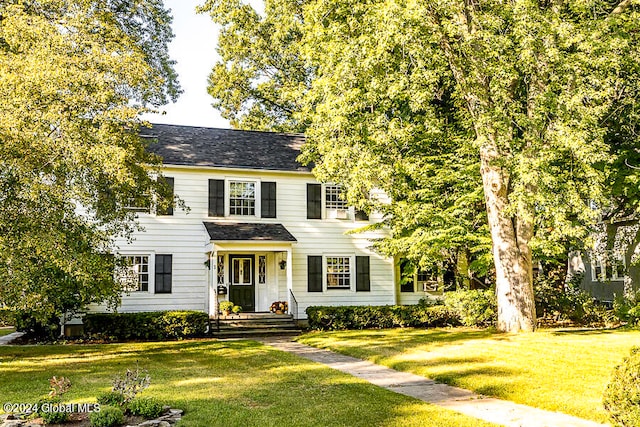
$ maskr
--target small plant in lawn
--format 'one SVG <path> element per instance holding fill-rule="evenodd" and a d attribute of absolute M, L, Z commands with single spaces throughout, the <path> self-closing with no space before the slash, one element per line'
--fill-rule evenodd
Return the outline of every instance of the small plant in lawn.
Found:
<path fill-rule="evenodd" d="M 69 379 L 64 377 L 56 378 L 58 377 L 54 376 L 49 380 L 51 390 L 49 393 L 49 397 L 60 397 L 70 389 L 71 383 Z"/>
<path fill-rule="evenodd" d="M 62 405 L 62 396 L 71 388 L 71 382 L 68 378 L 62 377 L 58 378 L 55 376 L 49 379 L 49 384 L 51 389 L 47 397 L 40 399 L 37 403 L 38 410 L 37 414 L 41 417 L 46 424 L 50 424 L 63 423 L 69 419 L 69 415 L 66 411 L 55 410 Z"/>
<path fill-rule="evenodd" d="M 144 398 L 136 398 L 130 401 L 127 407 L 129 412 L 134 415 L 136 415 L 149 419 L 156 418 L 162 414 L 163 410 L 163 405 L 159 401 L 155 399 L 150 397 Z"/>
<path fill-rule="evenodd" d="M 90 423 L 92 427 L 113 427 L 118 426 L 122 424 L 124 420 L 124 415 L 123 411 L 120 407 L 110 406 L 102 406 L 99 412 L 92 412 L 89 416 Z"/>
<path fill-rule="evenodd" d="M 125 401 L 124 395 L 122 393 L 113 391 L 109 391 L 101 394 L 97 396 L 97 402 L 101 405 L 119 406 L 123 406 Z"/>
<path fill-rule="evenodd" d="M 113 392 L 120 393 L 123 397 L 123 404 L 125 405 L 130 401 L 135 398 L 136 395 L 150 386 L 151 379 L 146 370 L 141 370 L 137 365 L 135 370 L 127 369 L 123 376 L 116 376 L 113 381 Z"/>

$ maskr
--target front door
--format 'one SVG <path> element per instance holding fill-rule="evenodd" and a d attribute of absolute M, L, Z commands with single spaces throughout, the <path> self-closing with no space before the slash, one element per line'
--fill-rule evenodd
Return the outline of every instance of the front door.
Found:
<path fill-rule="evenodd" d="M 233 303 L 242 307 L 243 311 L 247 312 L 251 312 L 255 311 L 255 297 L 254 264 L 254 255 L 229 255 L 230 269 L 230 283 L 229 298 Z"/>

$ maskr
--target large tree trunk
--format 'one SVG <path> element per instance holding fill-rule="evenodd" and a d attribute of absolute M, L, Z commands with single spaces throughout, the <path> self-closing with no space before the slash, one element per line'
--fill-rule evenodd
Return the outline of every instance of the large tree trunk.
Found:
<path fill-rule="evenodd" d="M 533 234 L 533 212 L 517 212 L 513 217 L 506 214 L 509 190 L 509 173 L 498 164 L 499 154 L 495 144 L 489 141 L 480 148 L 481 170 L 489 224 L 492 238 L 496 273 L 496 288 L 498 311 L 497 329 L 506 332 L 534 331 L 536 325 L 535 306 L 533 291 L 532 258 L 529 242 Z"/>

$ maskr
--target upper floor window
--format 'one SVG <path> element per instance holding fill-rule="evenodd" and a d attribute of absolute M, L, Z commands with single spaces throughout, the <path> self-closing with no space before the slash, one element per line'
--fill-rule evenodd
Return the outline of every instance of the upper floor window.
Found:
<path fill-rule="evenodd" d="M 255 215 L 256 197 L 256 186 L 255 182 L 235 181 L 229 181 L 229 211 L 230 215 L 236 215 L 251 216 Z"/>
<path fill-rule="evenodd" d="M 276 214 L 277 208 L 276 203 L 277 199 L 276 182 L 271 182 L 256 180 L 230 179 L 209 179 L 208 206 L 208 216 L 213 217 L 238 216 L 252 216 L 264 218 L 276 218 Z"/>
<path fill-rule="evenodd" d="M 344 197 L 342 186 L 338 185 L 331 185 L 327 184 L 325 187 L 325 205 L 327 209 L 346 210 L 347 208 L 347 203 Z"/>
<path fill-rule="evenodd" d="M 346 199 L 344 197 L 344 190 L 342 186 L 337 184 L 315 184 L 309 183 L 307 186 L 307 219 L 341 219 L 343 220 L 350 219 L 358 221 L 366 221 L 369 219 L 366 213 L 348 206 Z"/>

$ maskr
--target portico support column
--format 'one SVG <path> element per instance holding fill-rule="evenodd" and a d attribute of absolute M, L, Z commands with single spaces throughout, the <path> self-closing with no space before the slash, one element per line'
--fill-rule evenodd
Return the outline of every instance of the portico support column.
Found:
<path fill-rule="evenodd" d="M 287 299 L 290 310 L 293 308 L 292 303 L 292 299 L 291 295 L 293 287 L 292 270 L 293 272 L 292 265 L 292 249 L 288 248 L 286 251 L 286 275 L 287 295 Z M 296 319 L 298 314 L 299 313 L 292 313 Z"/>
<path fill-rule="evenodd" d="M 210 259 L 209 266 L 210 264 L 209 277 L 209 315 L 217 318 L 218 314 L 217 295 L 217 274 L 218 268 L 217 263 L 218 257 L 217 255 L 218 253 L 214 245 L 214 249 L 210 253 Z"/>

